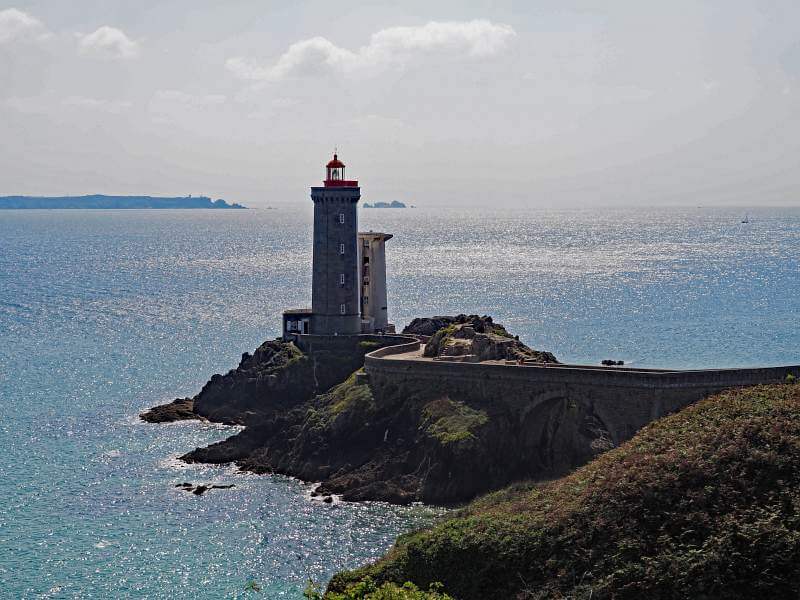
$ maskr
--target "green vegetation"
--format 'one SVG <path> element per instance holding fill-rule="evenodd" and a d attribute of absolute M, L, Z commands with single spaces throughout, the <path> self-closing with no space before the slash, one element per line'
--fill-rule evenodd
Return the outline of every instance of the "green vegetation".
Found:
<path fill-rule="evenodd" d="M 361 414 L 365 414 L 374 410 L 374 400 L 369 385 L 360 385 L 356 383 L 356 378 L 358 370 L 348 377 L 346 381 L 332 389 L 326 396 L 326 402 L 328 411 L 334 418 L 338 415 L 345 411 L 356 411 Z"/>
<path fill-rule="evenodd" d="M 473 432 L 488 421 L 488 417 L 485 412 L 476 410 L 459 401 L 453 401 L 446 397 L 428 403 L 423 409 L 422 414 L 423 420 L 420 427 L 444 445 L 476 439 Z"/>
<path fill-rule="evenodd" d="M 330 593 L 324 596 L 324 600 L 455 600 L 450 596 L 443 593 L 441 584 L 431 584 L 427 591 L 421 590 L 412 583 L 407 582 L 401 586 L 393 583 L 385 583 L 379 586 L 367 577 L 365 580 L 354 584 L 341 593 Z M 304 593 L 304 597 L 309 600 L 323 600 L 323 596 L 315 584 L 310 582 Z"/>
<path fill-rule="evenodd" d="M 785 380 L 787 384 L 792 384 L 796 383 L 796 377 L 793 373 L 788 373 L 786 376 Z"/>
<path fill-rule="evenodd" d="M 336 386 L 328 392 L 317 397 L 315 404 L 307 409 L 306 414 L 307 423 L 309 427 L 322 431 L 328 430 L 341 415 L 345 420 L 357 417 L 361 419 L 375 411 L 376 407 L 370 387 L 365 385 L 356 384 L 356 375 L 360 370 L 353 373 L 342 383 Z"/>
<path fill-rule="evenodd" d="M 437 356 L 441 354 L 443 349 L 452 335 L 458 330 L 459 326 L 456 324 L 452 324 L 438 330 L 429 340 L 424 349 L 424 356 Z"/>
<path fill-rule="evenodd" d="M 380 342 L 374 341 L 362 341 L 358 344 L 360 350 L 365 354 L 373 351 L 383 346 Z"/>
<path fill-rule="evenodd" d="M 800 386 L 775 385 L 725 392 L 644 427 L 633 439 L 560 480 L 541 485 L 520 484 L 478 500 L 431 529 L 402 536 L 384 559 L 357 571 L 337 575 L 330 584 L 327 599 L 342 599 L 360 582 L 372 586 L 410 581 L 424 589 L 432 582 L 443 581 L 445 590 L 461 600 L 593 598 L 621 600 L 691 598 L 711 599 L 796 598 L 800 583 Z"/>
<path fill-rule="evenodd" d="M 500 336 L 510 338 L 515 337 L 507 331 L 503 325 L 495 323 L 493 323 L 490 328 L 489 333 Z"/>

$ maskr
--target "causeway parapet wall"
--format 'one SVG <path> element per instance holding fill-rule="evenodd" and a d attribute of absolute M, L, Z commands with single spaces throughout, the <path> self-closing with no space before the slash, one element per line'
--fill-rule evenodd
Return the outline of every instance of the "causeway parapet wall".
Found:
<path fill-rule="evenodd" d="M 573 365 L 544 366 L 526 366 L 485 363 L 457 363 L 408 358 L 384 358 L 394 354 L 403 354 L 419 349 L 419 342 L 405 342 L 400 345 L 382 348 L 365 356 L 365 369 L 375 394 L 418 393 L 467 398 L 517 411 L 533 411 L 540 405 L 553 402 L 578 403 L 588 406 L 605 424 L 615 444 L 621 443 L 650 421 L 675 411 L 708 395 L 729 388 L 784 382 L 789 372 L 800 376 L 800 366 L 698 370 L 643 370 Z"/>

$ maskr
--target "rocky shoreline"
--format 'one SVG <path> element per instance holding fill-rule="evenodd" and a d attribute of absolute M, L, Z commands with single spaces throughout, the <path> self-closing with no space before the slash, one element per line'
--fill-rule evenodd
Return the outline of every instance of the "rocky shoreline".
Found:
<path fill-rule="evenodd" d="M 339 495 L 346 501 L 379 500 L 401 504 L 417 501 L 441 504 L 458 504 L 521 479 L 552 479 L 582 464 L 612 446 L 602 425 L 586 408 L 547 404 L 538 408 L 531 429 L 532 416 L 477 392 L 445 394 L 421 388 L 374 389 L 357 376 L 367 352 L 398 342 L 389 337 L 384 341 L 356 342 L 348 352 L 306 354 L 292 343 L 279 340 L 265 342 L 253 354 L 245 353 L 237 367 L 224 375 L 214 375 L 195 397 L 179 399 L 141 414 L 143 420 L 153 423 L 190 419 L 245 425 L 243 430 L 224 441 L 188 452 L 180 458 L 186 462 L 231 463 L 250 472 L 284 474 L 319 483 L 318 494 Z M 431 336 L 426 352 L 447 355 L 479 355 L 480 359 L 523 359 L 544 362 L 557 362 L 552 354 L 530 349 L 489 317 L 463 315 L 414 320 L 403 333 Z"/>
<path fill-rule="evenodd" d="M 142 420 L 149 423 L 165 423 L 186 420 L 207 420 L 194 412 L 194 402 L 193 398 L 179 398 L 170 403 L 154 407 L 139 416 Z"/>

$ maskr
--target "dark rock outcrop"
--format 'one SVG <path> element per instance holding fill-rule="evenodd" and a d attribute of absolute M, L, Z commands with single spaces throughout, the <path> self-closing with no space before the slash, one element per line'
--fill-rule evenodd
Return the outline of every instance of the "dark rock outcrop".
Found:
<path fill-rule="evenodd" d="M 157 406 L 141 414 L 140 418 L 144 421 L 151 423 L 160 423 L 194 419 L 202 419 L 202 417 L 194 412 L 194 400 L 191 398 L 181 398 L 164 405 Z"/>
<path fill-rule="evenodd" d="M 504 326 L 493 322 L 491 316 L 459 315 L 455 317 L 435 317 L 427 321 L 418 320 L 415 329 L 428 331 L 432 325 L 443 325 L 430 338 L 424 349 L 424 357 L 467 357 L 477 362 L 488 360 L 511 360 L 544 363 L 558 363 L 553 354 L 532 349 L 507 332 Z"/>
<path fill-rule="evenodd" d="M 175 487 L 199 496 L 202 495 L 208 491 L 214 489 L 229 489 L 235 487 L 235 484 L 227 484 L 223 485 L 217 484 L 202 484 L 194 485 L 187 482 L 175 484 Z"/>
<path fill-rule="evenodd" d="M 439 330 L 453 324 L 457 321 L 458 317 L 446 316 L 436 316 L 432 317 L 415 318 L 402 331 L 403 334 L 418 335 L 430 337 L 434 335 Z M 459 317 L 465 317 L 465 315 L 459 315 Z"/>
<path fill-rule="evenodd" d="M 189 418 L 201 418 L 216 422 L 244 425 L 263 422 L 302 404 L 346 379 L 352 372 L 363 366 L 365 353 L 395 342 L 388 335 L 384 341 L 362 341 L 354 340 L 351 344 L 336 351 L 320 350 L 307 355 L 290 342 L 275 340 L 265 342 L 252 354 L 244 352 L 238 366 L 224 375 L 214 374 L 194 398 L 180 399 L 168 404 L 156 407 L 141 415 L 142 419 L 151 422 L 164 422 Z"/>
<path fill-rule="evenodd" d="M 223 375 L 214 375 L 194 399 L 194 411 L 211 421 L 245 424 L 254 419 L 261 419 L 277 411 L 295 406 L 311 398 L 315 394 L 314 377 L 314 364 L 294 344 L 276 340 L 264 342 L 252 355 L 244 352 L 238 367 Z"/>

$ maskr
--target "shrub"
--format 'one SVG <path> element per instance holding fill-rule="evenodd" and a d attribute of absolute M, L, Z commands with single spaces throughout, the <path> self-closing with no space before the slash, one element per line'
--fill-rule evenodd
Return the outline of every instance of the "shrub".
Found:
<path fill-rule="evenodd" d="M 488 422 L 488 416 L 484 411 L 476 410 L 459 401 L 453 401 L 446 397 L 428 403 L 424 408 L 422 414 L 423 419 L 420 425 L 429 435 L 435 438 L 443 445 L 466 441 L 475 439 L 474 432 Z"/>
<path fill-rule="evenodd" d="M 497 492 L 479 500 L 430 529 L 402 536 L 384 559 L 357 571 L 336 575 L 330 586 L 332 593 L 350 589 L 359 581 L 392 582 L 412 581 L 420 587 L 439 580 L 459 600 L 585 598 L 622 600 L 692 598 L 747 600 L 751 598 L 796 599 L 800 583 L 800 386 L 773 385 L 728 391 L 709 398 L 645 427 L 632 439 L 558 481 Z"/>
<path fill-rule="evenodd" d="M 341 593 L 331 592 L 323 595 L 318 585 L 310 581 L 304 593 L 304 597 L 308 600 L 455 600 L 442 591 L 442 586 L 439 582 L 431 584 L 427 591 L 421 590 L 411 582 L 406 582 L 402 586 L 392 583 L 388 583 L 378 586 L 369 577 L 351 586 Z"/>

